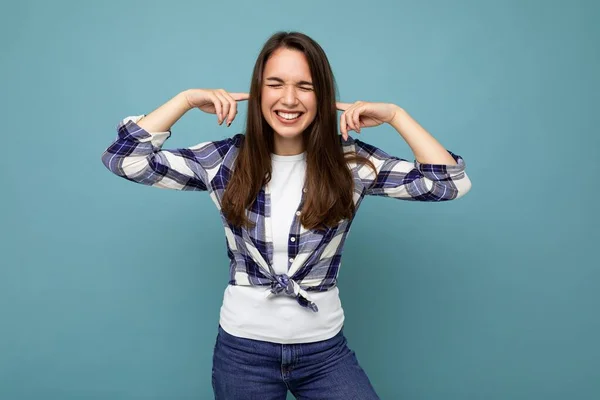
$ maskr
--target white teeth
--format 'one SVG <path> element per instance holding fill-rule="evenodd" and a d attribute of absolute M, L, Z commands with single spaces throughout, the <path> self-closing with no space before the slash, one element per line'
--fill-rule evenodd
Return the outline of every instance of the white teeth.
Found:
<path fill-rule="evenodd" d="M 277 114 L 282 117 L 288 120 L 291 120 L 296 118 L 300 116 L 300 113 L 296 113 L 292 114 L 288 113 L 284 113 L 277 111 L 276 112 Z"/>

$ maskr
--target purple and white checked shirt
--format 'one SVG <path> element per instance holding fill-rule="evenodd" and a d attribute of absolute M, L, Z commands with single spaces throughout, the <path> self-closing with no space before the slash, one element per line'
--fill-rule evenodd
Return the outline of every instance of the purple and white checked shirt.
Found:
<path fill-rule="evenodd" d="M 344 241 L 353 220 L 343 220 L 335 227 L 324 230 L 308 230 L 300 224 L 300 215 L 305 199 L 304 190 L 290 229 L 288 241 L 288 274 L 275 274 L 272 265 L 273 252 L 269 186 L 265 185 L 259 192 L 257 199 L 247 212 L 248 217 L 255 225 L 254 229 L 238 228 L 229 224 L 221 212 L 230 264 L 230 285 L 271 286 L 267 294 L 284 294 L 295 298 L 300 305 L 317 312 L 318 308 L 307 292 L 328 290 L 336 285 Z M 118 136 L 102 155 L 102 162 L 111 172 L 128 180 L 146 185 L 177 190 L 208 191 L 217 208 L 221 211 L 221 201 L 243 138 L 243 133 L 221 140 L 204 142 L 188 148 L 166 150 L 161 148 L 172 132 L 147 132 L 136 123 L 144 115 L 124 118 L 117 126 Z M 389 155 L 380 149 L 354 138 L 344 141 L 340 135 L 340 144 L 345 152 L 355 152 L 369 158 L 377 168 L 376 176 L 368 166 L 348 163 L 354 177 L 354 201 L 357 210 L 365 195 L 383 196 L 404 200 L 433 202 L 457 199 L 470 191 L 471 183 L 465 172 L 465 164 L 462 158 L 449 151 L 458 165 L 422 164 L 417 161 L 412 162 Z"/>

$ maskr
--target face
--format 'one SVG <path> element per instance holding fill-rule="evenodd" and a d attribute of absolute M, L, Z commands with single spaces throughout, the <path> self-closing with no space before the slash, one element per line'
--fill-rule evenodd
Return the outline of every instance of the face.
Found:
<path fill-rule="evenodd" d="M 303 150 L 302 132 L 312 123 L 316 115 L 317 102 L 310 71 L 306 58 L 303 53 L 296 50 L 281 48 L 273 53 L 266 63 L 263 74 L 263 82 L 261 90 L 261 110 L 266 121 L 273 129 L 275 136 L 274 141 L 276 154 L 285 155 L 300 154 Z"/>

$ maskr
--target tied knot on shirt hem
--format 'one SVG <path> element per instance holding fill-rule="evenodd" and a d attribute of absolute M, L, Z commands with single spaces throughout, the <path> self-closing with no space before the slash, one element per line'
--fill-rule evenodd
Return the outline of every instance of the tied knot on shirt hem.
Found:
<path fill-rule="evenodd" d="M 270 293 L 275 294 L 279 294 L 283 293 L 288 296 L 295 298 L 300 305 L 313 311 L 318 313 L 318 308 L 316 304 L 309 299 L 307 294 L 295 281 L 285 274 L 277 274 L 273 276 L 275 280 L 271 282 L 271 286 Z"/>

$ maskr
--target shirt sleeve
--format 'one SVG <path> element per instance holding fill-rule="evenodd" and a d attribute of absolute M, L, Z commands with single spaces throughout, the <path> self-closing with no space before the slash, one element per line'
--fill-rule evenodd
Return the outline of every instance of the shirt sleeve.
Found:
<path fill-rule="evenodd" d="M 125 117 L 117 126 L 118 137 L 102 154 L 102 161 L 106 168 L 116 175 L 137 183 L 162 188 L 189 191 L 207 191 L 210 183 L 210 178 L 222 163 L 223 159 L 233 140 L 211 141 L 203 142 L 188 148 L 162 150 L 163 143 L 171 136 L 171 131 L 161 132 L 148 132 L 136 124 L 145 115 Z"/>
<path fill-rule="evenodd" d="M 376 168 L 376 175 L 367 164 L 361 164 L 357 166 L 359 176 L 365 188 L 367 195 L 382 196 L 405 200 L 430 202 L 435 201 L 445 201 L 459 198 L 468 192 L 471 187 L 471 183 L 465 171 L 465 163 L 462 157 L 447 150 L 457 163 L 456 165 L 434 164 L 424 164 L 417 161 L 411 162 L 388 154 L 379 148 L 353 138 L 356 153 L 366 157 L 373 162 Z"/>

